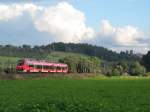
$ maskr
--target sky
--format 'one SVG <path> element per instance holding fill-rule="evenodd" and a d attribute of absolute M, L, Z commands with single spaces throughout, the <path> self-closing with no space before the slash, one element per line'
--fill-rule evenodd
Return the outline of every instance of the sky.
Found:
<path fill-rule="evenodd" d="M 53 42 L 61 42 L 70 43 L 68 42 L 77 43 L 88 43 L 94 45 L 102 46 L 107 48 L 118 52 L 128 50 L 134 50 L 135 53 L 147 53 L 150 49 L 150 13 L 149 0 L 0 0 L 0 44 L 5 45 L 7 44 L 18 45 L 28 44 L 32 46 L 37 45 L 44 45 L 49 44 Z"/>

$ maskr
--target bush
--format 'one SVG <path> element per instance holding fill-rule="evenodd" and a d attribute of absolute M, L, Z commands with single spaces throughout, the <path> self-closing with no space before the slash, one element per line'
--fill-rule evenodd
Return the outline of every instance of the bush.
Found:
<path fill-rule="evenodd" d="M 68 64 L 70 74 L 71 73 L 99 73 L 100 71 L 100 61 L 99 59 L 95 57 L 77 56 L 66 56 L 66 57 L 58 61 Z"/>
<path fill-rule="evenodd" d="M 115 69 L 112 70 L 112 76 L 120 76 L 121 75 L 119 70 L 115 68 Z"/>
<path fill-rule="evenodd" d="M 1 64 L 0 67 L 0 75 L 3 71 L 3 68 Z"/>
<path fill-rule="evenodd" d="M 144 74 L 142 75 L 146 77 L 150 76 L 150 72 L 148 72 Z"/>
<path fill-rule="evenodd" d="M 11 66 L 6 66 L 8 67 L 4 68 L 4 72 L 8 74 L 12 74 L 16 73 L 16 71 L 15 67 Z"/>
<path fill-rule="evenodd" d="M 131 63 L 129 70 L 129 74 L 133 76 L 135 76 L 144 75 L 146 70 L 145 70 L 144 66 L 140 65 L 140 63 L 136 61 L 136 62 Z"/>

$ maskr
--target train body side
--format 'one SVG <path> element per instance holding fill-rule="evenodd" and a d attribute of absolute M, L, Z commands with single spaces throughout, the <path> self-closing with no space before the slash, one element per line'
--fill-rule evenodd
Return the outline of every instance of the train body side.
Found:
<path fill-rule="evenodd" d="M 47 73 L 45 72 L 50 73 L 67 73 L 68 71 L 68 65 L 63 63 L 56 63 L 50 62 L 43 60 L 37 60 L 23 59 L 24 60 L 19 60 L 17 66 L 16 65 L 16 70 L 19 72 L 29 72 L 33 73 L 36 72 L 34 73 L 40 72 Z"/>

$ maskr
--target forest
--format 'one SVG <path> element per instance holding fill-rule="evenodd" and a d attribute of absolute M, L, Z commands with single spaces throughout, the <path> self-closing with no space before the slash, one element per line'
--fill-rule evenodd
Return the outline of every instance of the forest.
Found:
<path fill-rule="evenodd" d="M 3 73 L 15 73 L 15 66 L 17 62 L 18 59 L 23 58 L 30 58 L 41 59 L 59 62 L 66 63 L 68 64 L 69 68 L 69 73 L 99 73 L 108 76 L 120 76 L 124 75 L 139 76 L 145 76 L 149 75 L 150 67 L 150 51 L 145 55 L 142 56 L 144 57 L 140 57 L 132 52 L 128 52 L 122 51 L 119 53 L 113 51 L 103 47 L 82 43 L 78 44 L 72 43 L 65 43 L 60 42 L 56 43 L 52 43 L 48 45 L 35 46 L 25 45 L 20 46 L 8 45 L 0 45 L 0 57 L 1 55 L 0 61 L 1 59 L 0 66 L 0 71 Z"/>

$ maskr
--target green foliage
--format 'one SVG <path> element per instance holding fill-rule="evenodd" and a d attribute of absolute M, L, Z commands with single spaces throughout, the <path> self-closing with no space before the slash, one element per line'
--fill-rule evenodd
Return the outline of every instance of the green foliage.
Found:
<path fill-rule="evenodd" d="M 145 69 L 142 65 L 141 66 L 139 62 L 133 62 L 135 63 L 131 63 L 129 73 L 132 75 L 136 76 L 140 75 L 144 75 L 145 71 Z"/>
<path fill-rule="evenodd" d="M 146 72 L 143 76 L 147 77 L 150 76 L 150 72 Z"/>
<path fill-rule="evenodd" d="M 149 73 L 150 71 L 150 51 L 145 55 L 143 56 L 142 61 L 143 64 L 146 68 Z"/>
<path fill-rule="evenodd" d="M 90 56 L 95 56 L 101 59 L 109 61 L 113 61 L 124 60 L 122 59 L 127 60 L 138 60 L 140 59 L 136 56 L 132 54 L 124 53 L 126 52 L 117 53 L 102 47 L 90 45 L 91 44 L 82 44 L 84 43 L 78 44 L 71 43 L 65 44 L 67 43 L 58 42 L 60 43 L 53 43 L 46 46 L 44 47 L 47 49 L 51 49 L 51 51 L 55 51 L 70 52 L 84 54 Z"/>
<path fill-rule="evenodd" d="M 10 65 L 4 68 L 4 72 L 8 74 L 15 74 L 16 73 L 16 69 L 14 65 Z"/>
<path fill-rule="evenodd" d="M 112 68 L 108 68 L 105 74 L 107 75 L 105 76 L 119 76 L 123 75 L 124 71 L 123 73 L 123 67 L 121 65 L 117 65 L 115 66 L 110 67 Z"/>
<path fill-rule="evenodd" d="M 3 68 L 1 64 L 0 65 L 0 74 L 3 73 Z"/>
<path fill-rule="evenodd" d="M 41 59 L 45 57 L 47 55 L 47 51 L 44 51 L 42 46 L 38 47 L 40 46 L 34 46 L 34 48 L 32 48 L 28 45 L 16 46 L 10 45 L 6 45 L 4 46 L 0 46 L 0 56 L 15 57 L 25 58 L 23 57 L 28 58 L 37 58 Z"/>
<path fill-rule="evenodd" d="M 99 59 L 95 57 L 91 57 L 79 55 L 77 57 L 77 55 L 75 56 L 67 56 L 62 59 L 58 60 L 61 62 L 68 64 L 70 74 L 71 73 L 77 73 L 75 72 L 82 73 L 96 73 L 100 72 L 100 61 Z"/>
<path fill-rule="evenodd" d="M 105 48 L 91 45 L 87 44 L 83 44 L 65 43 L 60 42 L 58 43 L 54 43 L 47 45 L 43 46 L 34 46 L 32 49 L 32 47 L 28 45 L 16 46 L 8 45 L 2 46 L 1 44 L 0 49 L 0 55 L 2 56 L 19 57 L 24 58 L 24 57 L 28 58 L 32 58 L 45 59 L 46 57 L 50 58 L 52 57 L 47 56 L 52 52 L 58 51 L 56 52 L 68 52 L 84 54 L 90 56 L 95 56 L 101 59 L 109 61 L 116 61 L 125 59 L 126 60 L 139 60 L 139 58 L 135 56 L 124 52 L 118 53 L 112 51 Z"/>
<path fill-rule="evenodd" d="M 54 52 L 49 53 L 45 59 L 48 60 L 57 62 L 62 59 L 68 56 L 72 57 L 76 57 L 77 55 L 77 57 L 82 56 L 87 56 L 85 55 L 76 53 L 66 52 L 56 52 L 52 51 Z"/>
<path fill-rule="evenodd" d="M 114 52 L 102 47 L 95 46 L 87 44 L 82 44 L 64 43 L 58 42 L 60 43 L 53 43 L 48 45 L 36 46 L 32 47 L 28 45 L 16 46 L 8 45 L 2 46 L 1 44 L 0 49 L 0 63 L 2 67 L 2 68 L 6 68 L 8 69 L 4 71 L 8 71 L 13 72 L 9 67 L 7 67 L 11 65 L 7 63 L 13 63 L 13 67 L 14 65 L 15 67 L 16 59 L 23 58 L 31 58 L 42 59 L 57 62 L 59 61 L 67 63 L 69 66 L 69 70 L 70 72 L 87 73 L 95 73 L 103 71 L 103 73 L 108 75 L 109 73 L 109 76 L 120 75 L 126 74 L 137 75 L 137 73 L 143 74 L 143 72 L 142 72 L 144 68 L 137 66 L 137 68 L 141 68 L 137 70 L 136 71 L 136 67 L 132 67 L 133 66 L 130 66 L 133 61 L 137 61 L 141 60 L 137 57 L 135 55 L 123 52 L 119 53 Z M 143 62 L 147 69 L 150 68 L 149 65 L 149 57 L 148 55 L 142 60 L 144 60 Z M 105 61 L 108 63 L 112 63 L 108 65 L 107 64 L 103 66 L 100 68 L 101 63 L 99 59 L 101 59 L 101 61 Z M 10 57 L 8 58 L 10 59 L 5 59 L 5 56 L 7 56 L 6 58 Z M 134 68 L 131 71 L 131 67 Z M 93 58 L 96 56 L 98 58 Z M 128 62 L 131 61 L 131 63 Z M 121 60 L 126 60 L 124 61 Z"/>
<path fill-rule="evenodd" d="M 16 64 L 19 58 L 15 57 L 12 57 L 0 56 L 0 78 L 5 79 L 14 79 L 16 71 L 16 67 L 15 69 L 16 65 Z"/>
<path fill-rule="evenodd" d="M 102 65 L 102 73 L 108 76 L 114 76 L 127 75 L 131 75 L 135 76 L 144 75 L 145 73 L 145 67 L 141 65 L 138 61 L 121 61 L 119 62 L 110 62 L 112 63 L 108 62 L 103 62 Z"/>
<path fill-rule="evenodd" d="M 149 112 L 150 92 L 150 79 L 122 79 L 111 78 L 107 79 L 85 80 L 54 79 L 50 79 L 28 80 L 22 81 L 17 80 L 11 81 L 10 80 L 0 81 L 0 92 L 1 90 L 0 99 L 0 111 L 3 112 L 130 112 Z"/>
<path fill-rule="evenodd" d="M 112 76 L 119 76 L 120 75 L 120 71 L 118 69 L 114 68 L 113 70 L 112 68 L 112 74 L 111 72 Z"/>
<path fill-rule="evenodd" d="M 0 64 L 15 63 L 16 63 L 18 59 L 21 59 L 17 57 L 2 56 L 0 56 Z"/>

